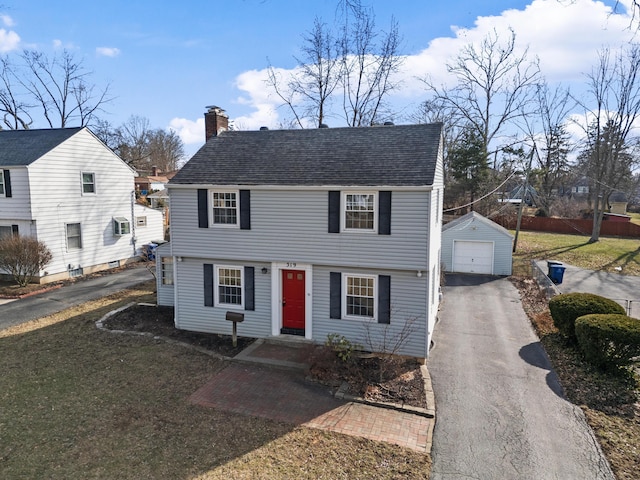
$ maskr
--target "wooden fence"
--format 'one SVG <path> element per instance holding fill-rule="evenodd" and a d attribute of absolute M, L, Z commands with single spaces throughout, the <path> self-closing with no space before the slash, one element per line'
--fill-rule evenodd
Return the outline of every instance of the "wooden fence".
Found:
<path fill-rule="evenodd" d="M 521 223 L 521 230 L 584 235 L 591 235 L 593 223 L 593 219 L 575 219 L 523 216 Z M 619 222 L 608 220 L 603 220 L 600 234 L 604 236 L 614 236 L 640 238 L 640 225 L 628 222 Z M 517 218 L 514 216 L 497 216 L 490 219 L 508 229 L 515 230 L 517 223 Z"/>

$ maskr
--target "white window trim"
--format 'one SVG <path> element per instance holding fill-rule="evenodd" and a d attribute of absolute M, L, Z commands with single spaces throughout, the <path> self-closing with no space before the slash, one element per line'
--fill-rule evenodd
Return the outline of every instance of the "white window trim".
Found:
<path fill-rule="evenodd" d="M 113 217 L 113 229 L 114 235 L 120 237 L 131 234 L 131 223 L 127 218 L 123 217 Z M 122 232 L 122 224 L 127 224 L 129 232 L 125 233 Z"/>
<path fill-rule="evenodd" d="M 174 286 L 174 276 L 175 264 L 174 257 L 170 256 L 161 256 L 160 259 L 161 283 L 161 285 L 168 286 Z M 170 275 L 167 275 L 167 265 L 170 265 Z M 170 283 L 166 282 L 170 279 Z"/>
<path fill-rule="evenodd" d="M 0 169 L 0 186 L 1 188 L 0 193 L 0 197 L 5 197 L 6 195 L 6 191 L 4 179 L 4 173 L 2 169 Z"/>
<path fill-rule="evenodd" d="M 344 319 L 368 322 L 377 322 L 378 316 L 378 300 L 379 302 L 378 287 L 379 283 L 378 279 L 378 275 L 363 274 L 355 273 L 343 273 L 342 275 L 341 290 L 342 288 L 341 297 L 342 318 Z M 373 317 L 368 317 L 356 315 L 347 315 L 347 277 L 365 278 L 374 280 L 373 307 Z"/>
<path fill-rule="evenodd" d="M 341 191 L 341 215 L 340 222 L 341 232 L 370 233 L 377 234 L 378 230 L 378 201 L 379 192 L 375 191 Z M 346 228 L 346 199 L 347 195 L 373 195 L 373 229 Z"/>
<path fill-rule="evenodd" d="M 147 227 L 147 216 L 137 216 L 135 217 L 136 227 Z"/>
<path fill-rule="evenodd" d="M 81 250 L 83 247 L 82 222 L 66 222 L 64 226 L 65 243 L 66 245 L 67 251 Z M 80 229 L 80 235 L 79 233 L 80 242 L 80 246 L 78 247 L 70 247 L 69 244 L 68 226 L 71 225 L 75 225 L 75 224 L 79 225 Z"/>
<path fill-rule="evenodd" d="M 244 267 L 236 265 L 214 265 L 214 307 L 223 307 L 231 309 L 235 309 L 244 310 L 245 300 L 245 288 Z M 219 269 L 232 269 L 240 271 L 241 304 L 229 304 L 220 302 L 219 287 Z"/>
<path fill-rule="evenodd" d="M 271 283 L 272 287 L 271 294 L 271 317 L 272 321 L 271 328 L 272 336 L 276 337 L 281 335 L 280 330 L 282 327 L 282 270 L 299 270 L 305 272 L 305 339 L 309 340 L 313 340 L 313 268 L 311 264 L 305 264 L 294 261 L 288 262 L 273 262 L 271 265 Z"/>
<path fill-rule="evenodd" d="M 209 199 L 209 226 L 217 228 L 240 228 L 240 195 L 239 190 L 227 189 L 212 189 L 208 191 Z M 229 224 L 215 223 L 214 207 L 214 193 L 234 193 L 236 198 L 236 224 Z"/>
<path fill-rule="evenodd" d="M 96 174 L 93 172 L 88 172 L 84 171 L 80 173 L 81 181 L 81 193 L 83 196 L 86 195 L 96 195 L 97 191 L 96 182 Z M 92 175 L 93 180 L 92 184 L 93 186 L 93 192 L 85 192 L 84 189 L 85 184 L 84 179 L 84 175 Z"/>

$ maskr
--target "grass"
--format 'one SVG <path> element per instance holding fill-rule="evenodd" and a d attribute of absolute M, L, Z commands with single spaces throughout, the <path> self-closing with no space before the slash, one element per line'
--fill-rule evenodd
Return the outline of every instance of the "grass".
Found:
<path fill-rule="evenodd" d="M 153 283 L 105 298 L 23 325 L 0 331 L 0 478 L 129 479 L 221 479 L 360 478 L 365 479 L 427 478 L 430 470 L 430 457 L 384 443 L 219 411 L 190 404 L 186 399 L 224 365 L 220 361 L 187 348 L 144 337 L 116 335 L 96 329 L 94 322 L 113 309 L 132 301 L 154 301 Z"/>
<path fill-rule="evenodd" d="M 601 237 L 597 243 L 588 244 L 589 236 L 520 231 L 518 236 L 517 249 L 513 256 L 514 275 L 526 275 L 530 270 L 530 261 L 535 259 L 540 260 L 550 259 L 560 261 L 575 266 L 591 270 L 613 272 L 617 272 L 628 275 L 640 275 L 640 239 Z"/>
<path fill-rule="evenodd" d="M 631 218 L 630 222 L 640 225 L 640 213 L 632 213 L 628 212 L 627 215 L 629 215 Z"/>

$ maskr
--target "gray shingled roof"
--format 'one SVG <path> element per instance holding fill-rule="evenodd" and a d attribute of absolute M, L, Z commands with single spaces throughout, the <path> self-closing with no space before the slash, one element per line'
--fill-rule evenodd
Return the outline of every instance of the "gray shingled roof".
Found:
<path fill-rule="evenodd" d="M 423 186 L 433 184 L 442 124 L 431 124 L 353 128 L 329 128 L 292 130 L 230 131 L 211 138 L 172 179 L 168 184 L 265 185 L 306 185 L 311 186 L 334 185 L 375 186 L 389 185 L 398 186 Z"/>
<path fill-rule="evenodd" d="M 72 136 L 84 127 L 77 128 L 51 129 L 23 130 L 0 130 L 0 166 L 6 167 L 13 166 L 27 166 Z"/>

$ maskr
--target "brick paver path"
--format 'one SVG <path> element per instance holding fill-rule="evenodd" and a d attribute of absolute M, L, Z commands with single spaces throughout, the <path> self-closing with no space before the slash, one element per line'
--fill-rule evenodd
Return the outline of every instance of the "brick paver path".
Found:
<path fill-rule="evenodd" d="M 409 413 L 339 400 L 333 397 L 326 388 L 306 381 L 302 373 L 259 366 L 233 363 L 224 369 L 190 397 L 192 403 L 238 413 L 314 428 L 318 428 L 395 444 L 421 452 L 427 452 L 429 425 L 431 419 Z"/>

